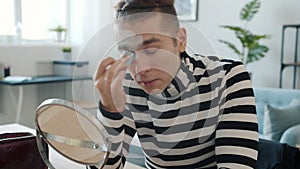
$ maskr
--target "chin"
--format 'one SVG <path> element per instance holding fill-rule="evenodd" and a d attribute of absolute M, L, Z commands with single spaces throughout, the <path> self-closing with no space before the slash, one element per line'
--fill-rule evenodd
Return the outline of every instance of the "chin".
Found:
<path fill-rule="evenodd" d="M 160 89 L 156 89 L 144 88 L 145 87 L 142 88 L 146 93 L 151 94 L 159 94 L 163 92 L 164 91 Z"/>
<path fill-rule="evenodd" d="M 151 91 L 147 93 L 152 94 L 159 94 L 163 92 L 163 90 L 159 89 L 153 89 L 155 90 L 151 90 Z"/>

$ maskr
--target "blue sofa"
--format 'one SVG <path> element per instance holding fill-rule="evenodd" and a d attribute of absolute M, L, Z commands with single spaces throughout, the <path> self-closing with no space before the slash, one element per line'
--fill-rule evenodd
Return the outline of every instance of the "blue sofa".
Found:
<path fill-rule="evenodd" d="M 256 106 L 258 118 L 259 128 L 259 132 L 260 138 L 266 139 L 263 133 L 264 120 L 265 104 L 269 104 L 275 107 L 284 107 L 289 106 L 289 105 L 293 99 L 295 99 L 300 100 L 300 90 L 290 89 L 271 88 L 259 87 L 255 87 L 254 90 L 256 102 Z M 282 143 L 286 143 L 290 145 L 291 146 L 299 146 L 300 144 L 300 123 L 298 124 L 290 127 L 284 131 L 280 138 L 279 142 Z M 300 109 L 299 112 L 299 116 L 296 118 L 300 118 Z"/>

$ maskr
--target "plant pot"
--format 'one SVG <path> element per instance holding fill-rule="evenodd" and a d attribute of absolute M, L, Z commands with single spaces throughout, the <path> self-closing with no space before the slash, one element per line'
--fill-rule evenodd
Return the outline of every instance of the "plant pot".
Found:
<path fill-rule="evenodd" d="M 55 32 L 54 37 L 54 41 L 57 42 L 65 42 L 66 38 L 66 33 L 64 32 Z"/>
<path fill-rule="evenodd" d="M 71 52 L 63 52 L 64 60 L 69 61 L 73 60 L 72 59 L 72 55 Z"/>

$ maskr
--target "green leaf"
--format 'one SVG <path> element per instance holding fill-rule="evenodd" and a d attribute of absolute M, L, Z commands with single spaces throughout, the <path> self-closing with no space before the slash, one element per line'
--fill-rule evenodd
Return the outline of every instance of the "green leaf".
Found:
<path fill-rule="evenodd" d="M 253 39 L 257 41 L 261 39 L 268 39 L 269 37 L 269 35 L 253 35 Z"/>
<path fill-rule="evenodd" d="M 60 25 L 59 25 L 55 27 L 50 29 L 50 31 L 59 32 L 64 32 L 68 30 Z"/>
<path fill-rule="evenodd" d="M 228 29 L 232 31 L 234 31 L 235 35 L 240 41 L 243 47 L 246 47 L 247 43 L 247 40 L 250 33 L 251 35 L 251 32 L 238 26 L 220 26 L 227 29 Z"/>
<path fill-rule="evenodd" d="M 247 63 L 248 63 L 259 60 L 260 59 L 264 57 L 266 56 L 264 55 L 268 52 L 269 48 L 268 47 L 264 45 L 260 45 L 257 43 L 255 44 L 253 44 L 249 50 L 248 56 L 247 59 Z"/>
<path fill-rule="evenodd" d="M 224 25 L 220 26 L 220 27 L 231 30 L 237 32 L 239 32 L 243 30 L 242 28 L 238 26 L 233 26 Z"/>
<path fill-rule="evenodd" d="M 242 55 L 240 51 L 239 51 L 235 45 L 227 41 L 221 40 L 218 41 L 225 44 L 229 47 L 229 48 L 233 50 L 237 55 L 241 56 Z"/>
<path fill-rule="evenodd" d="M 242 29 L 241 32 L 236 32 L 236 36 L 240 41 L 243 45 L 243 47 L 246 47 L 250 44 L 248 43 L 252 43 L 252 33 L 249 31 L 245 29 Z"/>
<path fill-rule="evenodd" d="M 245 5 L 242 9 L 240 13 L 240 19 L 243 20 L 250 21 L 259 10 L 259 9 L 261 5 L 260 1 L 258 0 L 254 0 L 250 2 Z"/>

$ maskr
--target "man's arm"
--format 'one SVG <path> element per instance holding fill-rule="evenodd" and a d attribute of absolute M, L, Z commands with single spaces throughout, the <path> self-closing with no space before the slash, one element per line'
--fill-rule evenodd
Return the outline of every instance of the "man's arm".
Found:
<path fill-rule="evenodd" d="M 97 114 L 98 119 L 102 122 L 111 140 L 111 148 L 108 159 L 104 168 L 123 168 L 125 161 L 125 156 L 127 156 L 130 143 L 135 132 L 134 123 L 128 110 L 125 110 L 126 98 L 125 93 L 122 86 L 122 82 L 125 78 L 127 67 L 126 60 L 128 59 L 124 58 L 116 60 L 110 57 L 101 60 L 99 64 L 94 76 L 94 83 L 97 90 L 98 90 L 101 102 L 99 105 L 99 111 Z"/>
<path fill-rule="evenodd" d="M 216 133 L 216 157 L 218 168 L 243 169 L 248 169 L 255 168 L 258 152 L 258 129 L 256 111 L 254 94 L 248 72 L 246 70 L 243 64 L 239 62 L 233 62 L 224 66 L 226 74 L 223 80 L 222 87 L 220 90 L 221 99 L 220 106 L 220 117 Z"/>
<path fill-rule="evenodd" d="M 99 111 L 97 114 L 98 119 L 101 121 L 105 128 L 110 138 L 111 142 L 111 149 L 109 155 L 109 156 L 105 165 L 103 168 L 107 169 L 110 168 L 114 169 L 119 168 L 123 168 L 128 154 L 130 144 L 136 132 L 134 122 L 132 119 L 128 118 L 130 114 L 130 112 L 126 110 L 124 112 L 120 113 L 112 113 L 105 110 L 100 106 L 99 107 Z"/>

